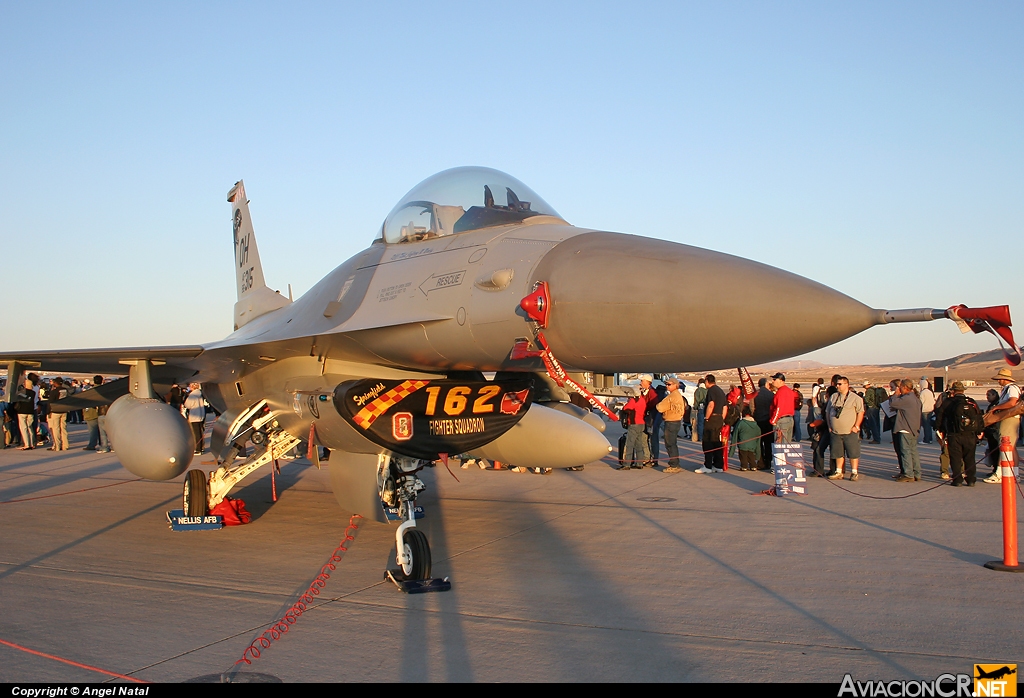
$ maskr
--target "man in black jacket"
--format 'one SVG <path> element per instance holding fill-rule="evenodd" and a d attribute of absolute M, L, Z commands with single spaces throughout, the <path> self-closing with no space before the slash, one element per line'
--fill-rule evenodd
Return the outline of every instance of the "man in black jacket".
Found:
<path fill-rule="evenodd" d="M 12 398 L 18 418 L 19 426 L 23 444 L 20 450 L 32 450 L 35 446 L 35 415 L 37 398 L 33 382 L 30 378 L 26 378 L 22 386 Z"/>
<path fill-rule="evenodd" d="M 956 487 L 964 484 L 975 487 L 976 477 L 975 453 L 979 435 L 972 430 L 969 424 L 964 424 L 965 419 L 976 416 L 980 422 L 981 412 L 975 401 L 964 394 L 965 386 L 960 380 L 951 385 L 951 397 L 942 400 L 935 412 L 936 427 L 940 440 L 945 440 L 953 476 L 951 484 Z"/>

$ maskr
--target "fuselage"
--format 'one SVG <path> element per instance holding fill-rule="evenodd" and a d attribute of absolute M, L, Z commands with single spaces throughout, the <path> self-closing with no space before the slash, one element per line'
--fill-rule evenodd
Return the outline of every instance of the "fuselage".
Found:
<path fill-rule="evenodd" d="M 307 394 L 331 390 L 339 381 L 352 378 L 442 375 L 468 371 L 544 371 L 539 358 L 512 360 L 510 353 L 517 339 L 532 339 L 534 329 L 519 303 L 541 281 L 547 281 L 551 302 L 548 326 L 543 330 L 556 357 L 571 369 L 607 373 L 626 370 L 665 372 L 731 368 L 789 357 L 841 340 L 877 323 L 881 313 L 818 283 L 760 263 L 704 249 L 660 240 L 574 227 L 550 216 L 537 216 L 519 224 L 487 228 L 413 242 L 389 244 L 379 240 L 335 269 L 294 303 L 253 320 L 221 342 L 210 345 L 197 362 L 201 380 L 222 410 L 247 405 L 258 395 L 296 415 L 288 430 L 307 431 L 313 418 L 299 406 Z"/>

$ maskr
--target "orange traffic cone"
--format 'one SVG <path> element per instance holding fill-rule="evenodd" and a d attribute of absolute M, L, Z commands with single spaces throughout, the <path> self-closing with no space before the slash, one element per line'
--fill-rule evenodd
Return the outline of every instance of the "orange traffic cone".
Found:
<path fill-rule="evenodd" d="M 1002 561 L 992 561 L 985 563 L 985 567 L 993 570 L 1013 572 L 1024 572 L 1024 568 L 1018 564 L 1018 543 L 1016 502 L 1016 487 L 1017 469 L 1014 465 L 1015 450 L 1009 437 L 1003 436 L 1000 442 L 1000 471 L 1002 490 L 1003 537 L 1004 557 Z"/>

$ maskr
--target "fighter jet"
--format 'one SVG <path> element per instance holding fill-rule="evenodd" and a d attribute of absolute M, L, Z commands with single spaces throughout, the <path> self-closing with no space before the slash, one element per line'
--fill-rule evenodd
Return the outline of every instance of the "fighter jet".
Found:
<path fill-rule="evenodd" d="M 111 403 L 105 422 L 118 459 L 132 474 L 157 481 L 184 476 L 182 507 L 188 516 L 200 516 L 220 504 L 240 480 L 301 443 L 318 466 L 318 447 L 330 448 L 329 475 L 340 507 L 384 522 L 397 509 L 396 560 L 407 579 L 428 579 L 431 567 L 429 541 L 416 527 L 416 499 L 425 486 L 417 474 L 428 463 L 462 453 L 528 467 L 570 467 L 597 461 L 611 451 L 600 417 L 567 401 L 572 391 L 599 410 L 604 406 L 590 394 L 618 371 L 677 372 L 730 368 L 782 359 L 823 347 L 879 324 L 951 318 L 972 331 L 991 331 L 1006 339 L 1018 361 L 1007 308 L 878 310 L 806 278 L 746 259 L 660 239 L 575 227 L 521 181 L 491 168 L 465 167 L 440 172 L 414 187 L 392 208 L 368 248 L 341 264 L 295 302 L 267 286 L 242 181 L 229 190 L 237 294 L 232 335 L 205 345 L 2 353 L 13 386 L 25 369 L 129 374 L 113 384 L 81 394 L 54 409 L 75 409 L 86 402 Z M 211 438 L 216 470 L 190 469 L 195 442 L 183 415 L 160 399 L 167 385 L 199 381 L 207 399 L 219 412 Z M 623 261 L 644 273 L 622 274 Z"/>

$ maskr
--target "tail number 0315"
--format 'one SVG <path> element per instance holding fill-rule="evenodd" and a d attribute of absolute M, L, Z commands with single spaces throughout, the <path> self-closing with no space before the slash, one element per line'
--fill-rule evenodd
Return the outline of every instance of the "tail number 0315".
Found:
<path fill-rule="evenodd" d="M 477 390 L 474 398 L 474 389 L 464 386 L 453 386 L 448 389 L 442 402 L 441 397 L 442 386 L 432 386 L 425 388 L 428 395 L 425 413 L 428 416 L 435 416 L 440 401 L 444 413 L 450 416 L 462 415 L 470 405 L 472 399 L 471 410 L 472 414 L 494 413 L 495 409 L 493 401 L 503 389 L 498 385 L 484 385 Z"/>

